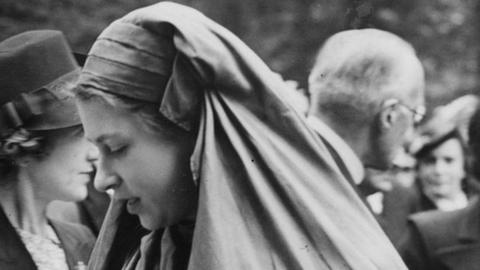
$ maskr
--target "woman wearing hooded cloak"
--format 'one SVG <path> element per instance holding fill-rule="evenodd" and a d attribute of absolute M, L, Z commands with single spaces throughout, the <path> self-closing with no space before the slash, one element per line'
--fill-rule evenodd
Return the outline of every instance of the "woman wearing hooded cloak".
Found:
<path fill-rule="evenodd" d="M 103 31 L 91 49 L 76 90 L 77 102 L 87 138 L 96 144 L 101 152 L 96 179 L 97 188 L 114 190 L 115 195 L 89 265 L 90 269 L 395 269 L 406 268 L 375 220 L 338 168 L 320 138 L 307 127 L 302 116 L 286 103 L 281 90 L 288 86 L 274 73 L 242 42 L 228 31 L 191 8 L 168 2 L 164 2 L 137 10 L 114 22 Z"/>

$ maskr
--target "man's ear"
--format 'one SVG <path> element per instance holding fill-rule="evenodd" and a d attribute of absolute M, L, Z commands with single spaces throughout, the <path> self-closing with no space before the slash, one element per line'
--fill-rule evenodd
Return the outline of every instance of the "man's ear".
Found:
<path fill-rule="evenodd" d="M 379 125 L 382 130 L 391 128 L 393 125 L 397 120 L 399 115 L 398 108 L 399 107 L 394 104 L 389 106 L 384 107 L 380 113 L 379 121 Z"/>

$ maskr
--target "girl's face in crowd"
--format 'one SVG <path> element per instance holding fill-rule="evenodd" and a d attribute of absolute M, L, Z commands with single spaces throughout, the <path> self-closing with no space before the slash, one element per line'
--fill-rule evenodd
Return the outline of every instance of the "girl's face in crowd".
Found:
<path fill-rule="evenodd" d="M 45 201 L 57 200 L 70 201 L 79 201 L 87 198 L 87 185 L 94 170 L 88 156 L 89 150 L 92 146 L 83 138 L 83 133 L 81 127 L 77 126 L 72 128 L 67 128 L 63 130 L 57 131 L 49 138 L 51 147 L 46 150 L 46 154 L 39 157 L 30 157 L 27 165 L 22 167 L 24 171 L 33 182 L 36 193 Z"/>
<path fill-rule="evenodd" d="M 457 194 L 457 192 L 461 191 L 461 183 L 465 176 L 466 175 L 464 167 L 465 162 L 464 153 L 461 144 L 458 139 L 453 138 L 446 141 L 433 150 L 425 157 L 419 160 L 418 175 L 425 193 L 428 195 L 435 197 L 450 197 L 450 194 Z"/>
<path fill-rule="evenodd" d="M 114 189 L 114 199 L 126 201 L 128 212 L 139 216 L 142 226 L 149 230 L 153 230 L 175 224 L 185 220 L 194 219 L 197 201 L 197 190 L 191 175 L 189 159 L 193 150 L 194 138 L 185 132 L 168 130 L 154 132 L 148 129 L 138 116 L 128 111 L 113 107 L 95 99 L 85 101 L 79 101 L 78 106 L 87 139 L 95 144 L 99 151 L 99 159 L 95 184 L 96 188 L 101 190 Z"/>

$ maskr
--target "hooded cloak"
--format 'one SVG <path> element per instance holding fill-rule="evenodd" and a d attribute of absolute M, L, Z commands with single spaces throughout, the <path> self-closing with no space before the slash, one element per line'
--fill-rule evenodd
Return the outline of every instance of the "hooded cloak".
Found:
<path fill-rule="evenodd" d="M 288 85 L 265 65 L 260 58 L 233 34 L 195 10 L 178 4 L 164 2 L 136 10 L 111 24 L 98 38 L 91 50 L 80 79 L 80 85 L 136 99 L 159 104 L 159 113 L 185 130 L 198 133 L 195 148 L 191 158 L 191 170 L 199 189 L 198 209 L 191 242 L 191 249 L 183 259 L 189 270 L 252 269 L 390 269 L 407 269 L 372 215 L 340 171 L 320 138 L 307 125 L 304 118 L 288 105 L 282 94 Z M 90 261 L 90 269 L 109 269 L 117 256 L 123 238 L 129 238 L 127 227 L 136 228 L 132 217 L 128 218 L 121 203 L 114 200 Z M 177 269 L 173 259 L 175 250 L 171 227 L 163 231 L 158 258 L 158 269 Z M 141 242 L 155 243 L 151 234 Z"/>

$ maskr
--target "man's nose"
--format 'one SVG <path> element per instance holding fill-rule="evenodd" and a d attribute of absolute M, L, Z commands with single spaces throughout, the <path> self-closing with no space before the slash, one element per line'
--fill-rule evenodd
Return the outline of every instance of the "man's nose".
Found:
<path fill-rule="evenodd" d="M 403 146 L 407 149 L 409 149 L 415 138 L 416 134 L 416 130 L 414 126 L 412 124 L 406 131 L 404 135 L 404 142 Z"/>

